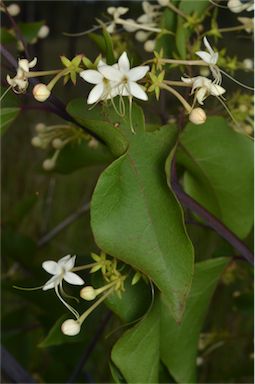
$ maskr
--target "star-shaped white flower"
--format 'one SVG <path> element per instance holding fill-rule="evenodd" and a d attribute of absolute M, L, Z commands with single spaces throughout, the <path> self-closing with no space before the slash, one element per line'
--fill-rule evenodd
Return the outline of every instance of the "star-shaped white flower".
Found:
<path fill-rule="evenodd" d="M 111 81 L 117 82 L 117 86 L 113 86 L 118 89 L 118 94 L 122 96 L 126 96 L 135 97 L 141 100 L 149 100 L 147 95 L 141 86 L 137 84 L 137 81 L 142 79 L 146 74 L 149 70 L 149 66 L 138 66 L 130 69 L 130 63 L 126 52 L 123 52 L 118 61 L 118 65 L 108 66 L 109 65 L 99 67 L 98 69 L 101 74 L 107 79 Z"/>
<path fill-rule="evenodd" d="M 253 11 L 254 9 L 254 2 L 253 0 L 244 2 L 239 0 L 229 0 L 227 4 L 228 8 L 234 13 L 239 13 L 245 10 L 248 11 Z"/>
<path fill-rule="evenodd" d="M 185 78 L 183 77 L 181 78 L 183 82 L 187 83 L 192 85 L 192 89 L 191 94 L 193 94 L 196 90 L 196 94 L 195 97 L 199 104 L 203 105 L 203 101 L 210 95 L 216 96 L 220 96 L 225 93 L 226 90 L 222 87 L 212 82 L 212 80 L 202 76 L 196 76 L 198 77 L 190 78 Z"/>
<path fill-rule="evenodd" d="M 206 37 L 204 37 L 203 40 L 204 44 L 207 49 L 208 52 L 204 51 L 197 51 L 196 54 L 197 55 L 205 62 L 208 64 L 213 65 L 214 65 L 217 63 L 218 59 L 218 52 L 214 52 Z"/>
<path fill-rule="evenodd" d="M 107 29 L 108 33 L 112 33 L 115 31 L 116 27 L 116 23 L 120 17 L 121 16 L 125 14 L 129 11 L 129 8 L 123 7 L 108 7 L 107 9 L 107 13 L 111 15 L 113 17 L 113 21 L 108 25 L 106 29 Z"/>
<path fill-rule="evenodd" d="M 84 283 L 83 279 L 79 276 L 71 271 L 75 264 L 76 256 L 67 255 L 62 258 L 57 262 L 51 260 L 43 262 L 42 266 L 45 271 L 53 275 L 44 285 L 42 289 L 46 290 L 54 288 L 59 285 L 62 285 L 62 281 L 64 280 L 70 284 L 77 285 L 83 285 Z"/>
<path fill-rule="evenodd" d="M 106 78 L 98 69 L 103 66 L 108 66 L 101 59 L 98 64 L 97 70 L 90 70 L 92 69 L 85 70 L 80 73 L 80 76 L 87 82 L 95 85 L 90 92 L 88 96 L 87 103 L 92 104 L 96 103 L 100 101 L 115 97 L 117 94 L 117 88 L 114 87 L 117 83 Z"/>
<path fill-rule="evenodd" d="M 37 58 L 36 57 L 31 61 L 30 62 L 26 59 L 19 59 L 18 64 L 17 72 L 15 78 L 11 78 L 8 74 L 6 78 L 8 83 L 12 88 L 15 93 L 24 93 L 26 90 L 28 86 L 28 76 L 29 70 L 35 66 L 37 62 Z"/>

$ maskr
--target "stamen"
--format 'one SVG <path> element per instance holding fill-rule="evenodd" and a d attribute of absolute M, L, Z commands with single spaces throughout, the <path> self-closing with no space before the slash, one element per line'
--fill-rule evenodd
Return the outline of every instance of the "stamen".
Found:
<path fill-rule="evenodd" d="M 240 82 L 227 73 L 221 69 L 219 69 L 219 71 L 232 80 L 239 85 L 249 90 L 254 91 L 254 88 L 248 86 Z"/>
<path fill-rule="evenodd" d="M 58 284 L 55 284 L 55 291 L 57 295 L 60 300 L 73 314 L 77 319 L 78 321 L 79 317 L 79 313 L 70 305 L 63 299 L 59 293 L 58 288 Z"/>

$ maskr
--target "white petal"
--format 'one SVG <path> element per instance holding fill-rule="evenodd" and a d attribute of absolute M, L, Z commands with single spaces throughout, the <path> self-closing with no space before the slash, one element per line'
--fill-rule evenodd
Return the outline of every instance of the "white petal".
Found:
<path fill-rule="evenodd" d="M 69 283 L 75 285 L 83 285 L 85 283 L 83 279 L 79 276 L 76 274 L 72 272 L 66 272 L 64 276 L 64 280 Z"/>
<path fill-rule="evenodd" d="M 57 262 L 50 260 L 48 261 L 46 261 L 42 263 L 42 266 L 45 271 L 53 275 L 56 275 L 59 271 L 59 267 Z"/>
<path fill-rule="evenodd" d="M 145 101 L 148 100 L 148 97 L 144 90 L 143 90 L 141 86 L 134 82 L 130 81 L 129 83 L 128 81 L 128 88 L 130 92 L 131 95 L 137 98 Z"/>
<path fill-rule="evenodd" d="M 103 77 L 101 73 L 95 70 L 85 70 L 81 72 L 80 75 L 84 80 L 92 84 L 98 84 L 102 81 Z"/>
<path fill-rule="evenodd" d="M 247 4 L 242 4 L 240 0 L 229 0 L 227 6 L 228 4 L 229 9 L 234 13 L 239 13 L 243 11 L 245 8 L 246 10 Z"/>
<path fill-rule="evenodd" d="M 195 78 L 189 78 L 181 77 L 181 79 L 184 83 L 191 84 L 194 82 Z"/>
<path fill-rule="evenodd" d="M 216 51 L 211 57 L 211 64 L 216 64 L 218 60 L 219 55 L 218 54 Z"/>
<path fill-rule="evenodd" d="M 71 259 L 71 255 L 67 255 L 58 260 L 58 265 L 61 267 L 65 266 L 66 263 Z"/>
<path fill-rule="evenodd" d="M 88 96 L 87 103 L 89 104 L 93 104 L 101 99 L 102 96 L 104 92 L 104 87 L 103 83 L 99 83 L 101 84 L 97 84 L 90 92 Z"/>
<path fill-rule="evenodd" d="M 114 81 L 120 81 L 123 76 L 123 75 L 118 69 L 113 67 L 113 66 L 106 65 L 104 66 L 100 66 L 98 69 L 99 71 L 106 79 Z"/>
<path fill-rule="evenodd" d="M 205 88 L 201 88 L 201 89 L 197 91 L 196 96 L 196 98 L 199 104 L 203 105 L 203 101 L 206 97 L 206 95 L 207 89 Z"/>
<path fill-rule="evenodd" d="M 70 259 L 70 260 L 67 261 L 64 266 L 65 270 L 68 271 L 73 268 L 75 264 L 76 256 L 72 256 Z"/>
<path fill-rule="evenodd" d="M 128 72 L 128 76 L 129 80 L 134 81 L 136 81 L 142 79 L 146 74 L 149 70 L 150 69 L 149 66 L 138 66 L 133 68 Z"/>
<path fill-rule="evenodd" d="M 97 67 L 103 66 L 107 65 L 104 61 L 100 59 L 98 64 Z"/>
<path fill-rule="evenodd" d="M 31 61 L 30 61 L 28 65 L 30 67 L 28 68 L 33 68 L 37 63 L 37 58 L 36 57 Z"/>
<path fill-rule="evenodd" d="M 20 67 L 23 71 L 28 72 L 29 72 L 29 63 L 27 59 L 20 59 L 18 63 L 19 69 Z"/>
<path fill-rule="evenodd" d="M 213 55 L 214 53 L 214 52 L 206 37 L 204 37 L 203 40 L 205 46 L 210 54 Z"/>
<path fill-rule="evenodd" d="M 196 55 L 200 57 L 203 61 L 209 64 L 211 64 L 211 55 L 208 53 L 204 51 L 200 51 L 196 52 Z"/>
<path fill-rule="evenodd" d="M 14 82 L 12 78 L 8 75 L 7 75 L 6 79 L 9 85 L 13 86 L 14 84 Z"/>
<path fill-rule="evenodd" d="M 121 71 L 125 73 L 129 71 L 130 67 L 130 63 L 126 52 L 123 52 L 118 61 L 120 71 Z"/>
<path fill-rule="evenodd" d="M 215 96 L 219 96 L 225 93 L 227 91 L 224 88 L 218 85 L 214 84 L 212 84 L 210 88 L 210 91 L 211 95 Z"/>
<path fill-rule="evenodd" d="M 44 285 L 42 289 L 45 290 L 51 289 L 55 287 L 55 285 L 59 283 L 59 277 L 57 276 L 53 276 L 52 278 L 47 281 Z"/>

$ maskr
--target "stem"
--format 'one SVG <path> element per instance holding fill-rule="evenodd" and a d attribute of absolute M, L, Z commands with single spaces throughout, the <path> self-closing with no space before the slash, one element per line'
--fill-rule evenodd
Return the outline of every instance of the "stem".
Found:
<path fill-rule="evenodd" d="M 167 6 L 170 9 L 176 13 L 180 16 L 187 20 L 188 20 L 188 18 L 186 14 L 184 13 L 179 9 L 172 4 L 170 0 Z"/>
<path fill-rule="evenodd" d="M 60 78 L 68 73 L 69 73 L 69 69 L 67 68 L 65 69 L 60 72 L 58 72 L 58 74 L 48 83 L 47 88 L 51 91 Z"/>
<path fill-rule="evenodd" d="M 95 266 L 96 265 L 98 264 L 96 263 L 90 263 L 92 264 L 88 264 L 83 266 L 78 266 L 71 269 L 72 272 L 77 271 L 88 269 L 89 269 Z"/>
<path fill-rule="evenodd" d="M 218 29 L 218 32 L 229 32 L 243 30 L 246 28 L 244 25 L 241 25 L 233 27 L 225 28 Z"/>
<path fill-rule="evenodd" d="M 114 287 L 110 289 L 103 295 L 87 310 L 79 317 L 79 324 L 81 325 L 84 321 L 93 311 L 98 306 L 113 292 L 115 288 Z"/>
<path fill-rule="evenodd" d="M 13 86 L 9 86 L 1 96 L 0 99 L 0 101 L 2 101 L 5 95 L 9 92 L 12 87 Z"/>
<path fill-rule="evenodd" d="M 217 218 L 191 197 L 183 191 L 178 181 L 176 171 L 176 160 L 174 155 L 171 166 L 171 183 L 173 190 L 181 204 L 189 209 L 195 213 L 201 218 L 223 238 L 237 250 L 239 251 L 243 258 L 245 258 L 249 263 L 253 265 L 254 261 L 252 252 L 249 249 L 240 239 L 219 220 Z"/>
<path fill-rule="evenodd" d="M 176 90 L 169 86 L 164 83 L 163 82 L 160 86 L 161 89 L 164 89 L 168 91 L 174 95 L 174 96 L 178 98 L 178 99 L 182 104 L 188 113 L 190 113 L 192 109 L 192 108 L 189 104 L 183 97 L 183 96 L 179 94 Z"/>
<path fill-rule="evenodd" d="M 164 80 L 164 83 L 168 85 L 178 86 L 183 87 L 190 87 L 193 85 L 191 84 L 185 83 L 181 81 L 176 81 Z"/>
<path fill-rule="evenodd" d="M 32 72 L 31 70 L 28 74 L 27 72 L 26 76 L 27 78 L 34 77 L 44 76 L 56 74 L 62 71 L 64 69 L 58 69 L 60 70 L 55 69 L 57 70 L 43 71 L 36 71 Z"/>
<path fill-rule="evenodd" d="M 117 24 L 130 26 L 142 30 L 150 31 L 151 32 L 160 33 L 161 31 L 161 29 L 151 27 L 133 22 L 128 21 L 123 19 L 117 18 L 117 19 L 113 21 Z"/>

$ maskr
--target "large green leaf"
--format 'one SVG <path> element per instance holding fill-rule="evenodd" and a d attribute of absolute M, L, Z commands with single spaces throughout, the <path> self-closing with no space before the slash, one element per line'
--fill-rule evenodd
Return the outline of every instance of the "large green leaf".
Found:
<path fill-rule="evenodd" d="M 178 383 L 196 383 L 196 362 L 197 348 L 199 336 L 201 330 L 211 297 L 214 291 L 221 273 L 222 273 L 229 259 L 227 258 L 212 259 L 195 264 L 195 272 L 190 295 L 188 299 L 185 313 L 181 324 L 177 325 L 175 321 L 169 316 L 169 310 L 168 305 L 162 297 L 161 314 L 161 325 L 160 329 L 161 333 L 160 345 L 161 349 L 161 357 L 164 363 L 168 368 L 171 373 Z"/>
<path fill-rule="evenodd" d="M 168 299 L 174 317 L 179 320 L 183 314 L 186 298 L 189 292 L 193 271 L 193 248 L 184 227 L 182 211 L 175 197 L 168 187 L 164 170 L 164 166 L 167 156 L 175 144 L 177 132 L 173 126 L 164 126 L 159 131 L 151 132 L 141 132 L 134 135 L 130 140 L 130 146 L 128 152 L 113 163 L 101 174 L 92 199 L 91 212 L 91 219 L 92 229 L 98 246 L 107 253 L 133 266 L 147 275 L 151 278 Z"/>
<path fill-rule="evenodd" d="M 24 22 L 18 23 L 18 26 L 25 41 L 25 42 L 30 43 L 36 38 L 40 29 L 45 23 L 44 21 L 38 21 L 36 22 Z"/>
<path fill-rule="evenodd" d="M 242 238 L 246 237 L 252 228 L 253 220 L 253 211 L 252 207 L 253 199 L 253 144 L 251 139 L 244 135 L 236 132 L 231 128 L 223 118 L 219 117 L 212 117 L 207 119 L 207 122 L 201 126 L 194 125 L 190 123 L 186 126 L 180 139 L 180 146 L 177 152 L 177 159 L 178 163 L 184 166 L 186 170 L 184 178 L 184 184 L 186 192 L 190 195 L 217 217 L 237 235 Z"/>
<path fill-rule="evenodd" d="M 186 14 L 190 15 L 195 12 L 195 13 L 199 15 L 203 14 L 208 6 L 209 2 L 209 0 L 187 0 L 181 0 L 178 8 Z"/>
<path fill-rule="evenodd" d="M 158 376 L 160 356 L 159 355 L 159 332 L 160 330 L 159 303 L 155 303 L 151 311 L 140 321 L 138 325 L 127 331 L 123 335 L 117 342 L 113 348 L 111 356 L 114 363 L 121 371 L 128 383 L 158 383 Z"/>
<path fill-rule="evenodd" d="M 20 109 L 15 107 L 8 107 L 6 108 L 1 108 L 0 113 L 0 127 L 1 135 L 3 134 L 15 119 L 18 115 L 20 111 Z"/>

